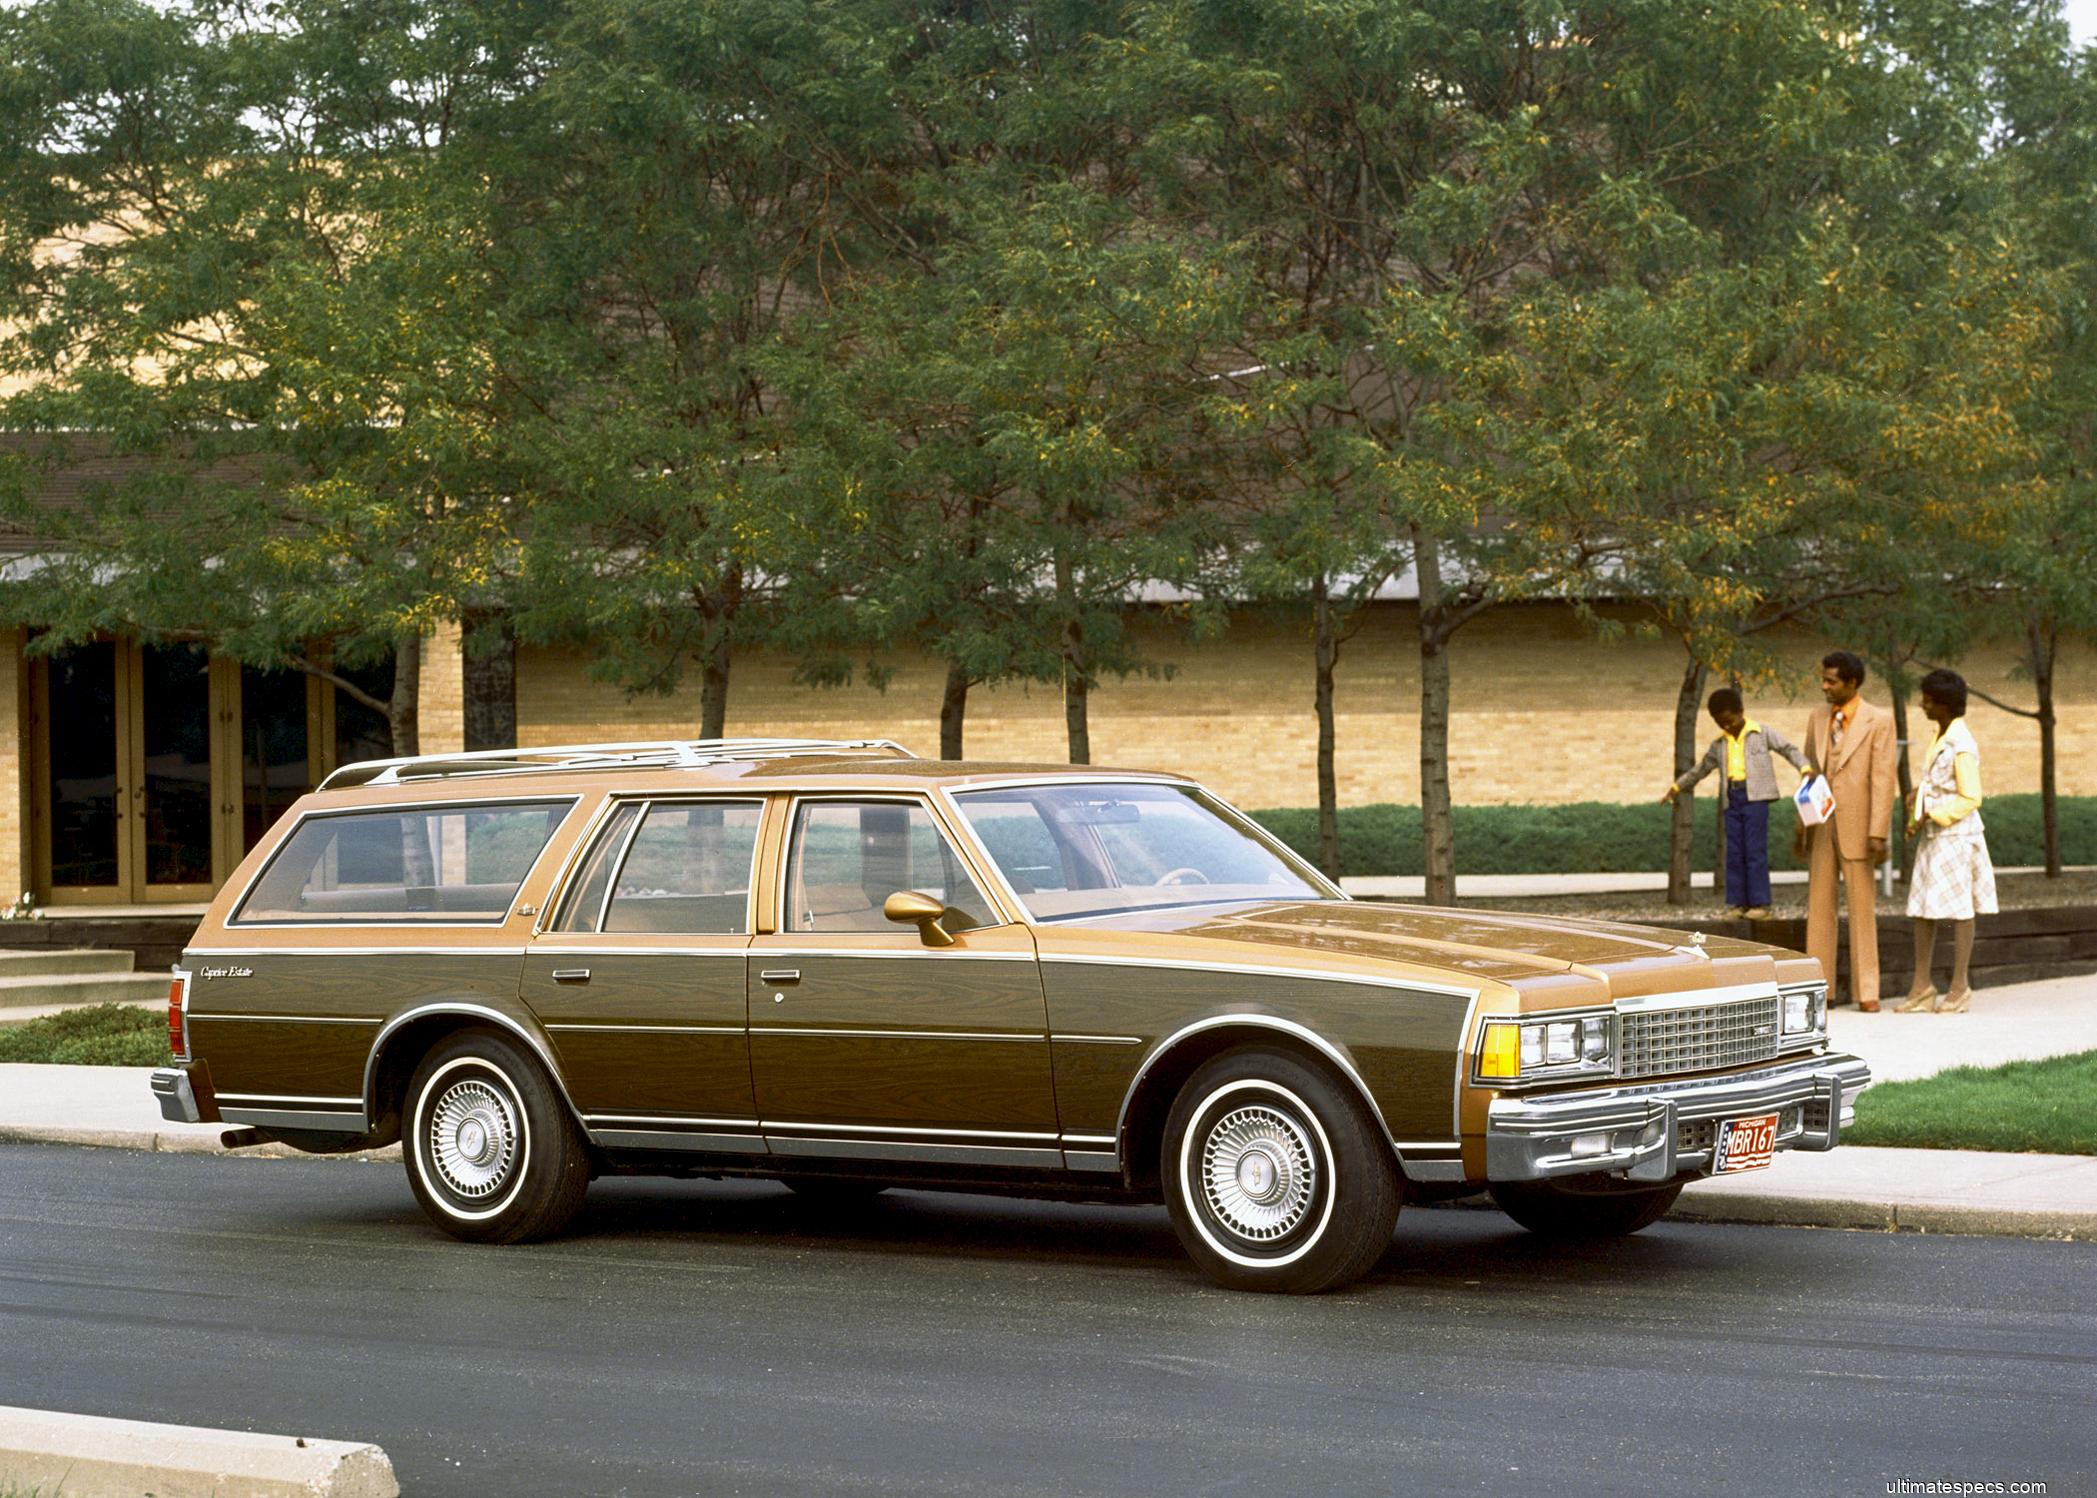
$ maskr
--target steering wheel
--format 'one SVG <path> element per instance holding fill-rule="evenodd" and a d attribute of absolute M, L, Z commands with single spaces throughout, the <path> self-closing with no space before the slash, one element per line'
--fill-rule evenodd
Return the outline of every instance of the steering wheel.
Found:
<path fill-rule="evenodd" d="M 1160 885 L 1208 884 L 1212 882 L 1204 872 L 1191 866 L 1181 866 L 1166 872 L 1156 882 Z"/>

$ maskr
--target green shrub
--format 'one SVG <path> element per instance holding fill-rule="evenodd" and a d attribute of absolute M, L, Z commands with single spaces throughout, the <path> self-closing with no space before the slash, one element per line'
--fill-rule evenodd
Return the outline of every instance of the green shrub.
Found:
<path fill-rule="evenodd" d="M 1470 874 L 1664 871 L 1667 867 L 1671 810 L 1656 800 L 1645 804 L 1590 803 L 1457 807 L 1454 814 L 1458 870 Z M 1419 807 L 1386 803 L 1340 809 L 1342 867 L 1348 875 L 1421 875 L 1421 817 Z M 1991 856 L 1999 866 L 2043 864 L 2037 794 L 1990 796 L 1984 807 Z M 2059 803 L 2063 859 L 2070 864 L 2097 863 L 2097 797 L 2063 797 Z M 1314 809 L 1291 808 L 1254 812 L 1255 819 L 1314 862 L 1317 855 L 1317 817 Z M 1769 845 L 1773 869 L 1797 868 L 1790 851 L 1796 813 L 1787 797 L 1771 807 Z M 1712 868 L 1716 843 L 1716 797 L 1702 796 L 1696 804 L 1694 867 Z"/>
<path fill-rule="evenodd" d="M 140 1066 L 164 1065 L 170 1060 L 165 1012 L 111 1004 L 69 1011 L 20 1024 L 0 1026 L 0 1061 L 80 1065 Z"/>

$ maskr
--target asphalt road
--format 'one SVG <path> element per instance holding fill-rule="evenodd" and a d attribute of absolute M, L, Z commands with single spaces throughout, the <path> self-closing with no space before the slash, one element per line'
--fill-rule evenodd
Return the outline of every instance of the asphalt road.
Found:
<path fill-rule="evenodd" d="M 1161 1212 L 907 1193 L 837 1213 L 761 1184 L 600 1181 L 576 1233 L 554 1244 L 496 1250 L 456 1244 L 425 1225 L 397 1166 L 0 1145 L 0 1404 L 376 1441 L 392 1455 L 405 1494 L 953 1493 L 1254 1494 L 1489 1492 L 1881 1495 L 1892 1480 L 2043 1481 L 2051 1495 L 2097 1492 L 2097 1245 L 1668 1224 L 1614 1245 L 1554 1249 L 1487 1211 L 1409 1210 L 1378 1273 L 1352 1292 L 1305 1301 L 1211 1289 L 1183 1258 Z"/>

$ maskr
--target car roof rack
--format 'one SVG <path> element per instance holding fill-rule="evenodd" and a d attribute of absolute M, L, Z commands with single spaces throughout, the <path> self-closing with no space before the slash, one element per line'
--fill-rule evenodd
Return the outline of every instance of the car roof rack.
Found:
<path fill-rule="evenodd" d="M 918 756 L 890 739 L 837 740 L 798 738 L 725 738 L 719 739 L 641 741 L 574 745 L 538 746 L 361 761 L 341 766 L 322 779 L 320 791 L 373 784 L 394 784 L 441 778 L 605 769 L 699 768 L 726 763 L 784 758 L 813 754 L 877 754 L 910 759 Z"/>

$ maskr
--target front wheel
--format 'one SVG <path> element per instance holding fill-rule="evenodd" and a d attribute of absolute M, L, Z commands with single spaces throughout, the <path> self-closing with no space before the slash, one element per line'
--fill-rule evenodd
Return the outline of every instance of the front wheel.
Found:
<path fill-rule="evenodd" d="M 590 1178 L 590 1162 L 582 1137 L 562 1098 L 536 1059 L 510 1037 L 493 1031 L 465 1031 L 444 1039 L 424 1058 L 411 1081 L 403 1155 L 411 1185 L 423 1209 L 438 1227 L 458 1238 L 484 1243 L 515 1243 L 550 1236 L 566 1228 L 580 1209 Z"/>
<path fill-rule="evenodd" d="M 1339 1287 L 1366 1273 L 1389 1246 L 1400 1206 L 1400 1187 L 1390 1146 L 1363 1106 L 1327 1071 L 1287 1052 L 1251 1048 L 1227 1053 L 1203 1065 L 1183 1087 L 1167 1119 L 1162 1175 L 1170 1218 L 1187 1252 L 1212 1278 L 1233 1289 L 1310 1294 Z"/>
<path fill-rule="evenodd" d="M 1636 1186 L 1604 1179 L 1572 1177 L 1559 1181 L 1493 1183 L 1488 1189 L 1497 1205 L 1524 1228 L 1544 1236 L 1564 1238 L 1604 1238 L 1630 1235 L 1656 1222 L 1670 1210 L 1683 1189 L 1680 1183 L 1657 1186 Z"/>

